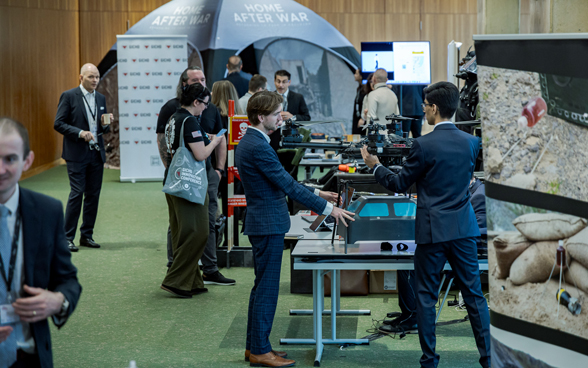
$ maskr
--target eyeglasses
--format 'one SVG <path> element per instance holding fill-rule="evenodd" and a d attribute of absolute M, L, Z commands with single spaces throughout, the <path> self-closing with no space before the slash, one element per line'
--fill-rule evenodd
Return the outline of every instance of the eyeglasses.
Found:
<path fill-rule="evenodd" d="M 423 111 L 425 111 L 425 107 L 428 106 L 433 105 L 435 104 L 429 103 L 421 103 L 421 107 Z"/>
<path fill-rule="evenodd" d="M 210 102 L 206 102 L 200 99 L 195 99 L 206 106 L 204 107 L 208 107 L 208 106 Z"/>

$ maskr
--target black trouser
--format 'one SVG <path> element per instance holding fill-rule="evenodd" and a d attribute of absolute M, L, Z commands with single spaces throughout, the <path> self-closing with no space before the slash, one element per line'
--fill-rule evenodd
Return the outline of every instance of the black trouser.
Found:
<path fill-rule="evenodd" d="M 416 307 L 415 282 L 415 274 L 413 270 L 397 270 L 398 278 L 398 286 L 399 306 L 402 312 L 401 319 L 401 324 L 413 325 L 417 323 L 416 318 L 417 318 Z"/>
<path fill-rule="evenodd" d="M 480 277 L 475 238 L 466 238 L 430 244 L 418 244 L 414 255 L 415 277 L 415 287 L 417 298 L 417 317 L 420 343 L 423 354 L 420 360 L 421 367 L 428 368 L 436 368 L 440 358 L 436 351 L 435 321 L 436 315 L 435 306 L 438 300 L 438 293 L 441 280 L 441 273 L 446 262 L 449 262 L 464 300 L 480 357 L 479 363 L 483 367 L 490 367 L 490 346 L 489 315 L 487 303 L 481 288 Z"/>
<path fill-rule="evenodd" d="M 83 202 L 83 222 L 80 228 L 81 237 L 91 239 L 93 235 L 93 231 L 97 215 L 99 199 L 103 176 L 103 169 L 104 165 L 99 151 L 92 150 L 84 162 L 75 162 L 67 161 L 67 168 L 71 189 L 66 208 L 65 217 L 65 228 L 66 238 L 72 242 L 75 237 L 76 230 Z"/>

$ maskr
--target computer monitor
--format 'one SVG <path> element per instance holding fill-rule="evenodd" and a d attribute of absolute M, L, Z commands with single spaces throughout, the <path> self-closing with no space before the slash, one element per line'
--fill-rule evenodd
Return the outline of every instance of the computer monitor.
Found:
<path fill-rule="evenodd" d="M 361 42 L 361 59 L 362 63 L 361 70 L 362 77 L 365 83 L 368 76 L 377 69 L 382 68 L 388 72 L 388 84 L 431 84 L 430 41 L 417 41 L 411 42 L 407 41 L 405 42 Z"/>

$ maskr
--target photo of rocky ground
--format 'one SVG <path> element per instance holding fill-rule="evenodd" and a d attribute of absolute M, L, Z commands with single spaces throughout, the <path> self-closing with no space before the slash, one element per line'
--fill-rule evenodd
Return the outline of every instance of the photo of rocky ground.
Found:
<path fill-rule="evenodd" d="M 490 301 L 489 306 L 491 310 L 511 317 L 569 333 L 588 340 L 588 307 L 586 297 L 588 293 L 588 220 L 573 216 L 552 212 L 548 213 L 530 212 L 512 219 L 513 231 L 495 231 L 489 226 L 488 252 Z M 556 296 L 560 287 L 560 277 L 562 287 L 581 305 L 581 309 L 569 309 L 565 304 L 559 304 Z M 562 257 L 562 266 L 556 264 L 556 255 L 561 240 L 565 252 Z M 493 216 L 493 212 L 488 212 L 489 217 Z"/>
<path fill-rule="evenodd" d="M 495 183 L 562 196 L 584 201 L 588 200 L 588 128 L 570 123 L 564 120 L 545 114 L 533 128 L 519 126 L 517 122 L 525 105 L 531 100 L 541 95 L 540 79 L 538 73 L 482 66 L 478 66 L 478 74 L 480 101 L 480 114 L 483 132 L 484 163 L 488 180 Z"/>

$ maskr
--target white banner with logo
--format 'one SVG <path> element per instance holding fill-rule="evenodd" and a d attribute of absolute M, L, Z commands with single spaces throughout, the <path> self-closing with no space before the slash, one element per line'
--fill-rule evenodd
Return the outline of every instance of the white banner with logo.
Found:
<path fill-rule="evenodd" d="M 175 97 L 177 84 L 181 74 L 188 65 L 187 35 L 179 36 L 171 35 L 165 36 L 117 35 L 119 126 L 120 144 L 120 181 L 138 181 L 161 180 L 164 174 L 164 168 L 159 155 L 155 130 L 160 109 L 168 100 Z"/>

